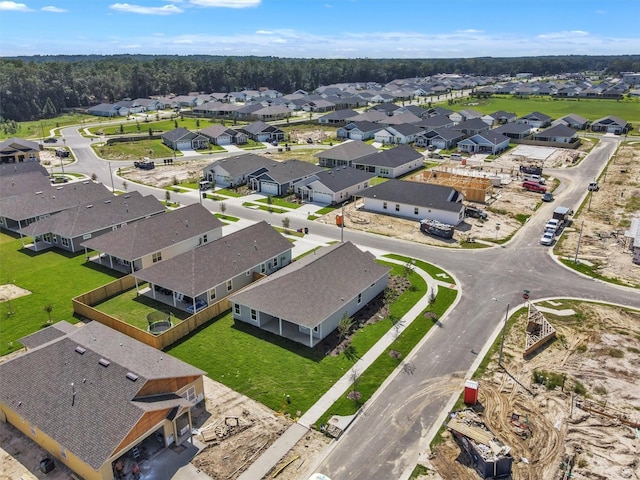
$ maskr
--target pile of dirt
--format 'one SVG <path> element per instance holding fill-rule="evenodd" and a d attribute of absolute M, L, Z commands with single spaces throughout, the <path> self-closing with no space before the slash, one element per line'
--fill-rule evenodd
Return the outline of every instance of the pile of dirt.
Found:
<path fill-rule="evenodd" d="M 571 308 L 576 312 L 571 316 L 544 315 L 557 330 L 557 339 L 527 359 L 522 358 L 527 315 L 521 315 L 505 339 L 504 350 L 505 371 L 498 369 L 495 358 L 479 381 L 479 410 L 486 424 L 503 443 L 511 447 L 511 453 L 514 458 L 513 479 L 539 480 L 560 478 L 570 462 L 573 466 L 574 477 L 599 479 L 612 478 L 640 478 L 640 468 L 636 453 L 640 443 L 635 430 L 620 419 L 640 422 L 640 392 L 636 385 L 640 370 L 640 315 L 614 307 L 566 302 L 547 306 L 557 309 Z M 444 433 L 445 442 L 434 449 L 431 461 L 444 479 L 478 479 L 471 463 L 449 433 Z M 587 402 L 603 411 L 604 415 L 585 410 Z M 534 382 L 534 371 L 537 379 L 546 382 L 546 386 Z M 518 415 L 519 421 L 511 421 L 514 414 Z M 554 389 L 548 389 L 554 382 L 559 383 Z"/>

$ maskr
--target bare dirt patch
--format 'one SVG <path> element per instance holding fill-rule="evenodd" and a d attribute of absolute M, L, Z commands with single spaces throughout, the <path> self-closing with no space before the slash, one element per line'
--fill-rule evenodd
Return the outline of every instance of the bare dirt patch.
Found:
<path fill-rule="evenodd" d="M 526 360 L 522 358 L 526 323 L 526 314 L 520 317 L 505 339 L 504 361 L 508 375 L 499 369 L 495 358 L 480 381 L 479 396 L 483 420 L 497 437 L 511 448 L 514 459 L 513 479 L 545 480 L 562 478 L 560 463 L 572 460 L 574 477 L 596 479 L 619 478 L 640 478 L 640 463 L 636 457 L 640 442 L 634 428 L 613 417 L 625 418 L 635 422 L 640 422 L 640 391 L 636 385 L 640 370 L 640 314 L 602 305 L 563 302 L 550 308 L 573 308 L 577 314 L 566 317 L 544 314 L 557 331 L 558 339 Z M 444 479 L 478 479 L 477 474 L 449 433 L 444 433 L 445 442 L 435 448 L 431 461 Z M 552 390 L 533 381 L 534 370 L 564 379 L 564 389 L 561 384 Z M 611 417 L 587 411 L 578 406 L 588 402 L 607 412 Z M 513 425 L 510 421 L 513 412 L 518 413 L 525 428 Z"/>
<path fill-rule="evenodd" d="M 0 286 L 0 302 L 3 302 L 15 299 L 24 296 L 29 295 L 33 292 L 22 288 L 13 284 L 4 284 Z"/>
<path fill-rule="evenodd" d="M 156 167 L 152 170 L 144 170 L 136 168 L 124 168 L 119 170 L 118 175 L 129 181 L 157 187 L 164 188 L 178 183 L 190 181 L 197 182 L 202 176 L 203 169 L 214 161 L 210 159 L 205 160 L 195 159 L 196 160 L 181 161 L 170 165 L 160 164 L 156 163 Z"/>
<path fill-rule="evenodd" d="M 573 258 L 576 250 L 580 229 L 584 228 L 580 242 L 579 259 L 587 261 L 594 265 L 598 273 L 609 278 L 615 278 L 626 284 L 640 286 L 640 266 L 632 263 L 632 239 L 624 236 L 625 231 L 629 228 L 632 218 L 640 215 L 640 142 L 622 144 L 614 156 L 600 182 L 600 191 L 590 193 L 591 198 L 573 222 L 572 228 L 566 230 L 556 252 L 563 256 Z"/>

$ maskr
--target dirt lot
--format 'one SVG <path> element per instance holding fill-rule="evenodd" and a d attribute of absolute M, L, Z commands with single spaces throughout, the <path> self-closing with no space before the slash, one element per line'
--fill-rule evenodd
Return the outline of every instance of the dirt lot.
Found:
<path fill-rule="evenodd" d="M 543 304 L 554 309 L 572 309 L 577 313 L 569 316 L 544 315 L 558 331 L 558 339 L 526 360 L 522 358 L 526 320 L 526 314 L 517 321 L 505 340 L 504 361 L 508 375 L 498 369 L 495 357 L 480 381 L 479 398 L 485 423 L 502 442 L 511 447 L 514 460 L 513 479 L 543 480 L 562 479 L 561 462 L 574 459 L 573 478 L 603 479 L 640 479 L 640 463 L 637 452 L 640 445 L 640 437 L 635 429 L 616 419 L 586 411 L 578 406 L 587 402 L 610 415 L 640 423 L 640 389 L 636 386 L 640 373 L 640 314 L 627 312 L 620 309 L 592 304 L 567 303 Z M 449 433 L 444 433 L 445 442 L 435 448 L 430 461 L 444 479 L 477 480 L 478 476 Z M 534 370 L 565 376 L 564 390 L 559 386 L 553 390 L 532 382 Z M 520 428 L 509 423 L 513 412 L 518 413 L 528 426 Z M 583 388 L 585 393 L 575 394 Z"/>
<path fill-rule="evenodd" d="M 576 250 L 580 228 L 584 226 L 580 246 L 579 259 L 595 264 L 599 273 L 606 277 L 618 279 L 626 284 L 640 286 L 640 266 L 632 263 L 630 246 L 634 240 L 624 237 L 624 232 L 629 228 L 633 215 L 640 216 L 640 141 L 621 146 L 614 157 L 600 183 L 600 190 L 592 194 L 589 210 L 589 203 L 575 219 L 571 229 L 567 229 L 559 246 L 555 252 L 573 258 Z"/>

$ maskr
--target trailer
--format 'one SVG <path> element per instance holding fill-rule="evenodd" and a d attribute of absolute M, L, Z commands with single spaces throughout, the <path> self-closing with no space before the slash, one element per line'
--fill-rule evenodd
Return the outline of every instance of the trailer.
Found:
<path fill-rule="evenodd" d="M 559 220 L 561 226 L 565 226 L 569 224 L 571 220 L 570 217 L 574 214 L 573 210 L 568 207 L 557 207 L 553 213 L 553 219 Z"/>
<path fill-rule="evenodd" d="M 424 219 L 420 221 L 420 230 L 425 233 L 431 234 L 437 236 L 447 239 L 453 238 L 455 228 L 454 226 L 442 223 L 435 220 Z"/>

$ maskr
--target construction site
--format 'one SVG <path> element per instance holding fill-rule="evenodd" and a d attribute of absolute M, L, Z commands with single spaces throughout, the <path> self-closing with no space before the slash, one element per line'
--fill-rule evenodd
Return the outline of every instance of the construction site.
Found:
<path fill-rule="evenodd" d="M 640 372 L 640 313 L 610 306 L 565 300 L 541 302 L 519 311 L 509 320 L 502 349 L 496 348 L 484 373 L 477 378 L 477 403 L 468 406 L 473 413 L 452 412 L 441 442 L 434 446 L 426 466 L 434 470 L 424 478 L 447 479 L 510 478 L 516 480 L 566 480 L 570 478 L 605 479 L 640 479 L 640 390 L 636 387 Z M 510 476 L 496 466 L 502 458 L 512 457 Z"/>

